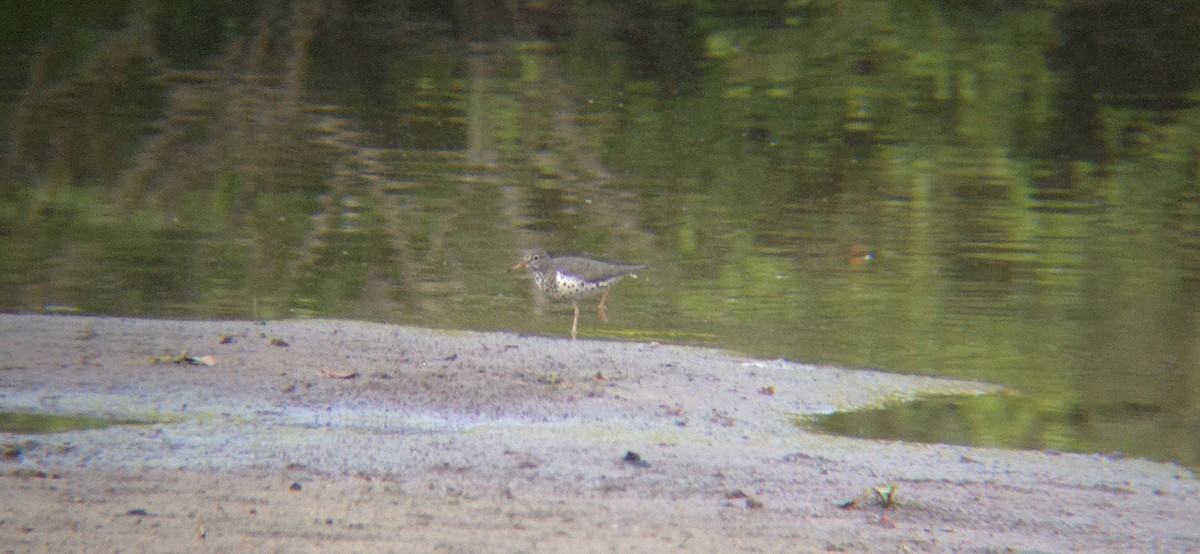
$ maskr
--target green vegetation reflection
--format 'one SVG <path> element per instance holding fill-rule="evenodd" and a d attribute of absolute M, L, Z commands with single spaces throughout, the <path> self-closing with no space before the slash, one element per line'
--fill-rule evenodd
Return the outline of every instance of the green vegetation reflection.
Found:
<path fill-rule="evenodd" d="M 67 416 L 14 412 L 0 412 L 0 432 L 19 434 L 45 434 L 81 430 L 103 429 L 114 425 L 135 423 L 133 422 L 86 416 Z"/>
<path fill-rule="evenodd" d="M 1181 423 L 1174 421 L 1176 414 L 1149 404 L 1120 403 L 1103 405 L 1095 403 L 1063 404 L 1044 399 L 1010 393 L 978 396 L 941 396 L 871 409 L 835 413 L 811 418 L 799 418 L 796 423 L 805 428 L 836 435 L 925 443 L 942 443 L 988 447 L 1094 453 L 1098 452 L 1118 456 L 1142 457 L 1164 461 L 1176 461 L 1192 467 L 1200 467 L 1200 458 L 1194 445 L 1185 440 L 1187 435 L 1178 433 Z M 1114 433 L 1117 427 L 1134 428 L 1138 430 Z M 1174 446 L 1163 449 L 1163 441 Z"/>

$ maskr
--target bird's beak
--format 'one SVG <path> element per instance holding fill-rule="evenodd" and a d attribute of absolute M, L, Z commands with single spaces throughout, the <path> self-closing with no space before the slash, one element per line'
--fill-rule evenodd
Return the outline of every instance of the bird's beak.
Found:
<path fill-rule="evenodd" d="M 510 272 L 513 271 L 522 270 L 520 269 L 525 269 L 527 265 L 527 261 L 523 260 L 515 264 L 511 269 L 510 267 Z"/>

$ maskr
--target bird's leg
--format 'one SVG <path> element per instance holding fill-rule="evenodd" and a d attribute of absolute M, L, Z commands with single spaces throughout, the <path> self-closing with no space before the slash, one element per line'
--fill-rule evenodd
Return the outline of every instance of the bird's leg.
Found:
<path fill-rule="evenodd" d="M 573 302 L 574 310 L 574 317 L 571 332 L 571 336 L 572 340 L 576 340 L 578 320 L 579 318 L 579 308 L 577 302 Z"/>
<path fill-rule="evenodd" d="M 606 308 L 604 304 L 608 293 L 608 289 L 605 289 L 603 292 L 597 308 L 598 314 L 602 322 L 608 323 L 606 315 Z"/>

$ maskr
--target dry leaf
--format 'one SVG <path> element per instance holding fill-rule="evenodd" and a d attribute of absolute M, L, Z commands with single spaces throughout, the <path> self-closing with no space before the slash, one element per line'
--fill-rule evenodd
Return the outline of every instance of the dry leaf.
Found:
<path fill-rule="evenodd" d="M 195 365 L 216 366 L 216 361 L 215 357 L 211 355 L 201 356 L 191 356 L 188 350 L 184 350 L 178 355 L 168 355 L 158 356 L 151 358 L 150 363 L 155 364 L 163 364 L 170 363 L 182 365 Z"/>
<path fill-rule="evenodd" d="M 351 379 L 360 376 L 358 371 L 338 372 L 319 368 L 319 371 L 326 377 L 337 379 Z"/>
<path fill-rule="evenodd" d="M 202 356 L 188 357 L 187 360 L 189 364 L 195 365 L 216 366 L 216 360 L 214 356 L 210 355 L 206 355 Z"/>

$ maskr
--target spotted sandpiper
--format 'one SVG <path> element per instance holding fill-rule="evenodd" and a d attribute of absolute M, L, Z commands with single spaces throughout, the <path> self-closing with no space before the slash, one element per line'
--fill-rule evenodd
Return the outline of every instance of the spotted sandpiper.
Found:
<path fill-rule="evenodd" d="M 605 301 L 611 286 L 625 277 L 637 277 L 636 272 L 648 266 L 642 265 L 615 264 L 579 257 L 567 257 L 551 258 L 543 249 L 532 249 L 525 252 L 521 260 L 511 270 L 529 269 L 533 274 L 535 285 L 554 301 L 570 301 L 574 308 L 574 317 L 571 330 L 572 341 L 576 339 L 579 316 L 578 300 L 598 294 L 602 294 L 597 309 L 600 320 L 607 323 Z"/>

